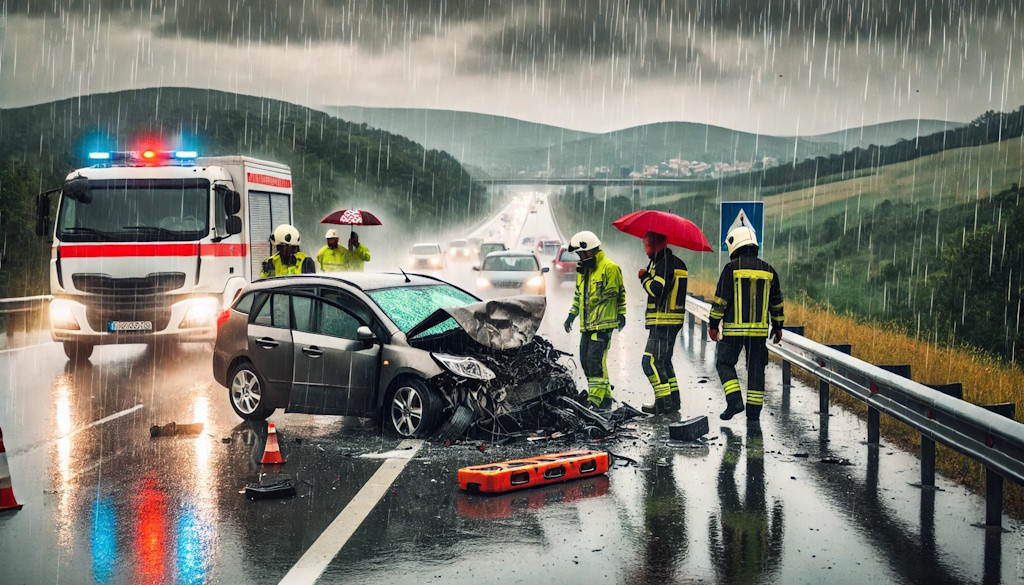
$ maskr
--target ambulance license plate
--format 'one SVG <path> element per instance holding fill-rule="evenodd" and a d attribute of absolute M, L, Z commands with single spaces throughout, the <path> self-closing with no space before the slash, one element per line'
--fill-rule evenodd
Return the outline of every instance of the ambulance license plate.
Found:
<path fill-rule="evenodd" d="M 108 328 L 110 332 L 141 331 L 153 331 L 153 325 L 152 321 L 110 321 L 108 324 Z"/>

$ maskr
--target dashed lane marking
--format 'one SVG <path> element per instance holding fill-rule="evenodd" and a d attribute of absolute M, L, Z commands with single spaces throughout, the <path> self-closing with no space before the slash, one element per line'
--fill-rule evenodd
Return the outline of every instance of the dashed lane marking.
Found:
<path fill-rule="evenodd" d="M 355 496 L 284 577 L 280 583 L 285 585 L 314 584 L 330 563 L 381 499 L 408 463 L 416 454 L 423 445 L 423 440 L 405 440 L 400 443 L 393 453 L 397 453 L 396 457 L 387 459 Z"/>

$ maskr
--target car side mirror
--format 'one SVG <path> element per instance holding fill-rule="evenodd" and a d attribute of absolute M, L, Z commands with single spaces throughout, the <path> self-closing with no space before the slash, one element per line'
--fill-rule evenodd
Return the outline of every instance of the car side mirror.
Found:
<path fill-rule="evenodd" d="M 238 215 L 233 215 L 226 218 L 225 225 L 228 235 L 233 235 L 240 234 L 242 230 L 242 220 Z"/>
<path fill-rule="evenodd" d="M 481 269 L 481 267 L 479 266 L 473 266 L 472 270 L 473 269 L 475 271 L 480 271 Z"/>
<path fill-rule="evenodd" d="M 36 215 L 35 232 L 37 236 L 42 237 L 49 235 L 50 219 L 50 198 L 48 193 L 42 193 L 37 195 L 36 204 Z"/>
<path fill-rule="evenodd" d="M 356 334 L 359 341 L 373 344 L 372 343 L 376 342 L 377 338 L 370 328 L 364 325 L 357 328 Z"/>
<path fill-rule="evenodd" d="M 543 267 L 542 270 L 543 273 L 548 273 L 550 270 L 550 268 L 548 267 Z"/>

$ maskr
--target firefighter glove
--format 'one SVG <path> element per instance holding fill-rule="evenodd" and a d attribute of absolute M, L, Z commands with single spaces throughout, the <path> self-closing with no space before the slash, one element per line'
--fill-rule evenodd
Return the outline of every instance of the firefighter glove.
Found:
<path fill-rule="evenodd" d="M 782 328 L 774 325 L 771 332 L 771 336 L 773 343 L 777 345 L 780 344 L 783 336 L 783 332 Z"/>
<path fill-rule="evenodd" d="M 274 273 L 275 269 L 273 261 L 269 258 L 263 262 L 262 266 L 262 270 L 267 273 L 272 274 Z"/>
<path fill-rule="evenodd" d="M 626 319 L 625 315 L 619 315 L 618 320 L 618 325 L 617 329 L 620 331 L 625 327 L 626 323 Z"/>
<path fill-rule="evenodd" d="M 575 314 L 570 313 L 567 318 L 564 324 L 564 328 L 567 333 L 571 332 L 572 326 L 576 318 Z"/>
<path fill-rule="evenodd" d="M 647 269 L 640 269 L 638 275 L 639 279 L 642 280 L 646 278 L 648 274 L 646 270 Z"/>
<path fill-rule="evenodd" d="M 720 338 L 719 330 L 716 328 L 710 328 L 708 332 L 710 339 L 714 341 L 718 341 Z"/>

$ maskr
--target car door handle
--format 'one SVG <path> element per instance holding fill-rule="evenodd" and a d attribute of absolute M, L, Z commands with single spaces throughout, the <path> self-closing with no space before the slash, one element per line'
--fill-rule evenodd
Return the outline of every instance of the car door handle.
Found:
<path fill-rule="evenodd" d="M 277 347 L 280 344 L 277 341 L 267 337 L 262 338 L 255 339 L 256 344 L 266 349 Z"/>
<path fill-rule="evenodd" d="M 308 346 L 310 347 L 305 347 L 301 350 L 305 355 L 316 358 L 322 356 L 324 352 L 320 349 L 315 346 Z"/>

